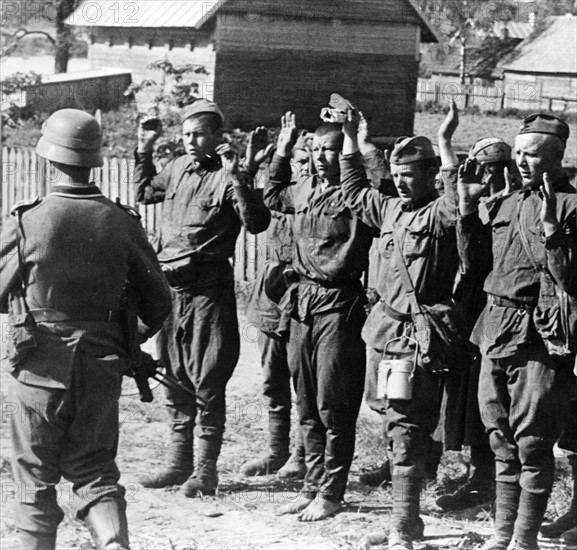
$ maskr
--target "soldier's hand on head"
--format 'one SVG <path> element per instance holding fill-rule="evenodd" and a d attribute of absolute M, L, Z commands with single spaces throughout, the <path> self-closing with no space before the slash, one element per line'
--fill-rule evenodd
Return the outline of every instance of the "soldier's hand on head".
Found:
<path fill-rule="evenodd" d="M 215 152 L 220 156 L 222 165 L 224 170 L 234 174 L 238 173 L 239 159 L 239 155 L 237 150 L 232 144 L 228 143 L 223 143 L 216 147 Z"/>
<path fill-rule="evenodd" d="M 149 152 L 153 150 L 154 143 L 162 133 L 162 122 L 156 116 L 148 116 L 140 120 L 138 127 L 138 132 L 137 136 L 138 140 L 138 152 Z"/>
<path fill-rule="evenodd" d="M 249 134 L 247 146 L 245 163 L 247 171 L 252 175 L 256 174 L 261 164 L 269 158 L 274 148 L 274 145 L 268 142 L 268 132 L 265 127 L 259 126 Z"/>
<path fill-rule="evenodd" d="M 441 124 L 438 131 L 438 135 L 440 138 L 450 140 L 457 128 L 459 123 L 459 118 L 458 109 L 455 102 L 452 97 L 449 103 L 449 110 L 445 118 Z"/>
<path fill-rule="evenodd" d="M 347 112 L 346 112 L 342 130 L 345 135 L 351 139 L 357 141 L 358 137 L 360 133 L 360 128 L 361 118 L 359 112 L 356 112 L 351 109 L 347 109 Z"/>
<path fill-rule="evenodd" d="M 277 144 L 277 154 L 282 157 L 290 157 L 292 149 L 296 143 L 298 138 L 298 130 L 296 124 L 296 118 L 295 114 L 288 110 L 282 118 L 281 116 L 281 130 L 278 137 Z"/>
<path fill-rule="evenodd" d="M 543 225 L 544 232 L 546 236 L 550 236 L 558 230 L 560 226 L 557 216 L 557 198 L 549 175 L 546 171 L 543 175 L 543 184 L 540 188 L 542 195 L 542 205 L 540 213 L 540 218 Z"/>
<path fill-rule="evenodd" d="M 488 182 L 483 182 L 483 165 L 479 163 L 473 158 L 467 158 L 459 167 L 458 172 L 457 189 L 460 201 L 466 203 L 475 203 L 479 201 L 480 197 L 486 194 L 488 190 Z"/>

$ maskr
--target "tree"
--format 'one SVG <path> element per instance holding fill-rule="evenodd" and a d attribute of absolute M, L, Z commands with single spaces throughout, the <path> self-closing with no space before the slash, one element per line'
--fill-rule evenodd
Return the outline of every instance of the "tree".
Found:
<path fill-rule="evenodd" d="M 438 30 L 447 40 L 446 46 L 453 48 L 458 45 L 460 52 L 460 82 L 464 85 L 468 71 L 468 50 L 472 37 L 488 37 L 496 21 L 509 21 L 516 15 L 516 7 L 511 0 L 417 0 L 418 6 L 424 18 L 428 20 L 434 28 Z"/>
<path fill-rule="evenodd" d="M 63 73 L 67 72 L 68 63 L 70 56 L 71 50 L 75 37 L 70 27 L 64 24 L 64 21 L 73 13 L 80 0 L 49 0 L 54 6 L 56 11 L 55 26 L 56 26 L 55 61 L 55 73 Z"/>

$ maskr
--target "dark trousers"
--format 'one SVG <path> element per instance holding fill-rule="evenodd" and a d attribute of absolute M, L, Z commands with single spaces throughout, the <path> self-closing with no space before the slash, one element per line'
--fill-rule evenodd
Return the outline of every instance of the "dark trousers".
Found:
<path fill-rule="evenodd" d="M 159 356 L 173 376 L 197 394 L 204 404 L 202 409 L 197 409 L 197 403 L 175 390 L 166 389 L 166 404 L 171 419 L 173 432 L 185 432 L 187 427 L 196 425 L 198 438 L 219 446 L 222 442 L 226 417 L 226 403 L 225 398 L 226 386 L 236 366 L 239 356 L 240 342 L 233 282 L 193 293 L 172 291 L 173 308 L 159 335 L 158 342 Z"/>
<path fill-rule="evenodd" d="M 118 484 L 119 471 L 115 462 L 119 433 L 118 406 L 124 362 L 115 354 L 96 359 L 79 351 L 75 360 L 71 386 L 67 389 L 46 388 L 28 385 L 15 380 L 10 382 L 10 401 L 14 403 L 16 414 L 9 416 L 13 448 L 12 465 L 17 490 L 14 515 L 16 527 L 23 531 L 40 534 L 54 534 L 64 515 L 57 502 L 58 498 L 56 485 L 63 476 L 73 483 L 73 490 L 80 500 L 77 513 L 82 519 L 92 505 L 106 495 L 113 495 L 118 499 L 124 499 L 124 488 Z"/>
<path fill-rule="evenodd" d="M 543 346 L 527 345 L 519 347 L 517 355 L 501 359 L 483 357 L 479 387 L 479 400 L 482 419 L 488 432 L 496 463 L 496 478 L 497 482 L 519 483 L 523 489 L 533 493 L 550 493 L 553 484 L 554 470 L 553 447 L 568 422 L 570 399 L 574 385 L 574 378 L 571 372 L 574 358 L 555 359 L 548 355 Z"/>
<path fill-rule="evenodd" d="M 386 405 L 385 418 L 389 443 L 389 459 L 392 466 L 392 476 L 401 476 L 414 479 L 423 479 L 425 475 L 428 456 L 432 449 L 433 444 L 431 437 L 439 421 L 444 379 L 438 374 L 433 375 L 421 366 L 417 365 L 413 379 L 413 388 L 412 399 L 408 400 L 389 399 L 385 401 Z"/>
<path fill-rule="evenodd" d="M 362 398 L 365 372 L 365 345 L 360 335 L 365 316 L 362 306 L 357 306 L 349 310 L 342 310 L 310 316 L 306 322 L 292 320 L 290 341 L 288 349 L 289 364 L 296 382 L 297 392 L 297 408 L 304 441 L 307 470 L 303 493 L 310 499 L 318 493 L 325 499 L 339 501 L 343 499 L 354 451 L 356 422 Z"/>
<path fill-rule="evenodd" d="M 287 348 L 287 338 L 274 333 L 262 332 L 258 340 L 263 371 L 263 394 L 266 400 L 270 412 L 276 413 L 280 415 L 287 415 L 290 419 L 291 401 L 291 376 L 288 363 Z"/>

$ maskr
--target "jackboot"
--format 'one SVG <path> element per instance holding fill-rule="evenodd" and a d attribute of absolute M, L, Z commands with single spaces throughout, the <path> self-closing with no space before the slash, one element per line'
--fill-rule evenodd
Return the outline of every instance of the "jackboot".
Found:
<path fill-rule="evenodd" d="M 241 469 L 241 474 L 247 476 L 258 476 L 274 474 L 286 463 L 290 455 L 289 449 L 290 439 L 290 409 L 287 411 L 269 411 L 269 452 L 268 456 L 250 461 L 243 465 Z"/>
<path fill-rule="evenodd" d="M 496 481 L 496 488 L 494 533 L 486 542 L 481 550 L 507 550 L 513 536 L 514 529 L 518 511 L 521 489 L 518 483 L 511 483 Z"/>
<path fill-rule="evenodd" d="M 577 526 L 574 527 L 566 531 L 562 534 L 561 539 L 564 543 L 570 546 L 577 546 Z"/>
<path fill-rule="evenodd" d="M 188 478 L 185 483 L 181 486 L 180 491 L 185 496 L 190 498 L 206 496 L 212 496 L 215 494 L 218 484 L 217 462 L 221 447 L 222 442 L 222 438 L 216 439 L 200 439 L 198 447 L 198 458 L 194 475 Z"/>
<path fill-rule="evenodd" d="M 494 456 L 490 448 L 487 443 L 486 450 L 484 445 L 479 445 L 471 446 L 471 466 L 472 474 L 465 484 L 461 486 L 455 491 L 441 496 L 436 500 L 436 504 L 445 511 L 452 511 L 461 510 L 475 506 L 480 506 L 492 502 L 495 497 L 495 467 Z"/>
<path fill-rule="evenodd" d="M 517 518 L 515 522 L 513 538 L 515 542 L 515 548 L 519 550 L 538 550 L 537 536 L 545 514 L 549 497 L 549 493 L 532 493 L 522 488 L 520 499 Z"/>
<path fill-rule="evenodd" d="M 42 533 L 19 530 L 19 550 L 56 550 L 56 540 L 57 536 L 56 532 L 50 533 Z"/>
<path fill-rule="evenodd" d="M 116 495 L 106 495 L 95 503 L 89 508 L 84 520 L 90 532 L 96 546 L 97 550 L 130 550 L 128 529 L 126 515 L 126 503 L 123 497 Z"/>
<path fill-rule="evenodd" d="M 419 523 L 420 517 L 420 505 L 421 483 L 420 479 L 393 475 L 392 480 L 393 497 L 392 518 L 388 546 L 389 550 L 413 550 L 412 542 L 415 537 L 415 526 Z"/>
<path fill-rule="evenodd" d="M 542 526 L 540 532 L 547 538 L 557 538 L 564 534 L 568 531 L 577 529 L 577 457 L 571 459 L 573 483 L 572 499 L 568 511 L 554 522 L 550 524 Z"/>
<path fill-rule="evenodd" d="M 193 473 L 193 428 L 192 424 L 185 424 L 183 425 L 173 426 L 173 430 L 171 433 L 171 441 L 168 454 L 167 465 L 151 474 L 150 475 L 139 478 L 138 482 L 145 488 L 161 488 L 174 485 L 180 485 L 186 481 Z"/>

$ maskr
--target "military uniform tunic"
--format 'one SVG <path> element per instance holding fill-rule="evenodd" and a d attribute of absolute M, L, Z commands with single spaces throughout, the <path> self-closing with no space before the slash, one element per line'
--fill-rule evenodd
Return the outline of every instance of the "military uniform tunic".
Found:
<path fill-rule="evenodd" d="M 20 303 L 14 297 L 23 292 L 28 306 L 37 320 L 33 342 L 22 342 L 26 332 L 16 325 L 11 335 L 14 339 L 10 360 L 13 368 L 10 398 L 24 414 L 13 415 L 10 420 L 13 444 L 13 472 L 21 494 L 16 496 L 15 524 L 22 532 L 53 533 L 64 515 L 57 503 L 56 485 L 62 476 L 73 482 L 73 489 L 80 496 L 79 517 L 83 517 L 89 507 L 105 495 L 114 495 L 122 500 L 124 489 L 118 484 L 119 472 L 115 462 L 118 440 L 118 401 L 127 353 L 123 327 L 119 324 L 121 301 L 126 282 L 130 284 L 136 296 L 138 313 L 146 336 L 158 330 L 170 310 L 169 288 L 136 213 L 125 210 L 104 197 L 95 185 L 56 185 L 48 196 L 33 203 L 16 206 L 2 233 L 0 255 L 0 303 L 3 314 Z"/>

